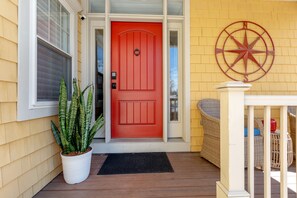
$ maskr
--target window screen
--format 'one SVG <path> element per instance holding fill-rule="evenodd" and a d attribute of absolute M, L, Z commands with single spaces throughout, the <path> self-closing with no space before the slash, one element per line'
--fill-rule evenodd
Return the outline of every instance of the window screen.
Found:
<path fill-rule="evenodd" d="M 69 56 L 70 20 L 70 14 L 62 5 L 58 0 L 37 0 L 37 101 L 57 101 L 59 96 L 59 83 L 63 77 L 68 88 L 68 97 L 71 93 L 71 80 L 72 76 L 71 65 L 71 56 Z"/>

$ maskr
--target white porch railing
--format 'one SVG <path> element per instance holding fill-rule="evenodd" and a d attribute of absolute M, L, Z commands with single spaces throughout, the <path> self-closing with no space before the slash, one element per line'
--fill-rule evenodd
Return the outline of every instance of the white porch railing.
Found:
<path fill-rule="evenodd" d="M 271 168 L 271 163 L 270 132 L 271 107 L 280 107 L 280 165 L 281 163 L 280 173 L 281 177 L 280 182 L 280 197 L 284 198 L 288 197 L 287 182 L 287 106 L 297 106 L 297 96 L 260 96 L 244 95 L 244 91 L 248 90 L 252 86 L 249 84 L 245 84 L 241 82 L 226 82 L 217 87 L 217 88 L 220 93 L 220 137 L 221 153 L 220 162 L 220 181 L 217 182 L 217 197 L 221 198 L 234 197 L 242 198 L 245 197 L 254 197 L 254 126 L 254 107 L 259 106 L 264 107 L 264 168 L 264 197 L 267 198 L 271 197 L 271 176 L 270 172 Z M 248 187 L 247 191 L 245 190 L 244 163 L 244 138 L 243 133 L 238 132 L 244 130 L 244 109 L 246 106 L 248 110 L 248 164 Z"/>

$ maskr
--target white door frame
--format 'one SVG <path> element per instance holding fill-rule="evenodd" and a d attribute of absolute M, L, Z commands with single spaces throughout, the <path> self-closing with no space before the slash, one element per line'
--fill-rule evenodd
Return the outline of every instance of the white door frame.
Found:
<path fill-rule="evenodd" d="M 163 107 L 163 139 L 160 143 L 159 139 L 154 142 L 158 147 L 160 151 L 190 151 L 190 52 L 190 21 L 189 17 L 190 5 L 190 0 L 184 0 L 184 16 L 150 15 L 110 14 L 108 11 L 110 10 L 109 1 L 107 0 L 105 6 L 106 13 L 102 14 L 84 14 L 88 17 L 82 23 L 81 29 L 82 37 L 82 69 L 82 86 L 92 83 L 90 67 L 93 67 L 90 60 L 90 44 L 89 31 L 95 29 L 91 27 L 92 22 L 96 27 L 96 23 L 91 21 L 100 20 L 105 23 L 104 32 L 104 46 L 105 50 L 104 57 L 104 106 L 105 128 L 105 141 L 98 140 L 93 146 L 95 148 L 95 152 L 112 152 L 117 151 L 119 147 L 123 150 L 125 150 L 123 147 L 127 148 L 127 152 L 135 152 L 136 147 L 133 146 L 135 142 L 137 145 L 141 144 L 143 149 L 147 151 L 155 150 L 157 148 L 151 148 L 151 144 L 153 140 L 142 141 L 136 140 L 126 140 L 122 142 L 119 140 L 113 141 L 111 138 L 111 88 L 110 84 L 111 80 L 111 59 L 110 55 L 111 45 L 111 37 L 106 35 L 111 35 L 111 21 L 142 22 L 162 22 L 163 26 Z M 168 62 L 167 58 L 168 52 L 168 34 L 167 30 L 168 25 L 168 21 L 183 21 L 184 34 L 183 37 L 183 67 L 183 100 L 183 135 L 181 140 L 171 141 L 168 137 L 168 112 L 168 102 Z M 167 13 L 167 0 L 163 0 L 163 13 Z M 87 13 L 88 4 L 86 0 L 82 0 L 83 8 Z M 101 149 L 100 151 L 96 151 L 97 147 Z"/>
<path fill-rule="evenodd" d="M 96 29 L 100 29 L 103 30 L 103 34 L 105 31 L 105 25 L 104 21 L 96 20 L 89 20 L 89 30 L 90 28 L 89 35 L 88 44 L 90 53 L 88 53 L 88 65 L 90 65 L 88 72 L 89 79 L 89 83 L 91 83 L 95 84 L 95 74 L 96 70 L 95 67 L 91 67 L 96 65 L 95 58 L 96 60 L 96 53 L 95 46 L 96 48 L 95 31 Z M 105 136 L 105 127 L 103 127 L 96 133 L 95 138 L 104 138 Z M 103 41 L 103 46 L 106 46 L 105 41 Z M 94 101 L 93 108 L 94 110 L 95 108 L 95 103 Z M 93 120 L 95 120 L 95 115 L 93 115 Z M 105 115 L 105 107 L 104 110 L 103 114 Z M 103 64 L 105 65 L 105 58 Z M 105 106 L 105 101 L 103 101 L 104 103 L 104 108 Z M 94 97 L 95 99 L 95 95 L 94 93 Z"/>

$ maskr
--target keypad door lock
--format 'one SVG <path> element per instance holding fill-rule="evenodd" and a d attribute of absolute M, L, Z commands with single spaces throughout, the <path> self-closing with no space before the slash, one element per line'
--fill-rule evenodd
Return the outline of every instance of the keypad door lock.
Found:
<path fill-rule="evenodd" d="M 111 75 L 111 79 L 116 80 L 117 76 L 117 72 L 112 72 Z"/>
<path fill-rule="evenodd" d="M 116 83 L 112 83 L 112 89 L 116 89 Z"/>

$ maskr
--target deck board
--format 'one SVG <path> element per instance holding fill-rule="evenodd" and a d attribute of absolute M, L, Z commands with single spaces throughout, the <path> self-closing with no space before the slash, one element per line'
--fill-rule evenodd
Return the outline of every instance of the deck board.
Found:
<path fill-rule="evenodd" d="M 115 198 L 119 197 L 124 198 L 151 198 L 156 197 L 165 198 L 169 197 L 178 198 L 191 198 L 195 197 L 204 198 L 211 198 L 215 197 L 216 187 L 216 183 L 219 179 L 219 169 L 207 161 L 200 157 L 200 153 L 168 153 L 168 157 L 174 170 L 174 173 L 157 173 L 135 174 L 107 175 L 97 175 L 98 172 L 103 163 L 106 158 L 106 155 L 93 155 L 91 173 L 88 179 L 84 183 L 73 185 L 69 185 L 65 183 L 61 174 L 57 177 L 41 191 L 34 198 L 50 198 L 61 197 L 82 198 L 86 197 Z M 257 198 L 263 197 L 263 172 L 255 169 L 255 190 Z M 273 179 L 271 180 L 272 188 L 272 197 L 279 197 L 279 184 L 280 183 Z M 289 197 L 296 197 L 295 192 L 289 189 Z M 295 165 L 289 168 L 290 172 L 295 172 Z M 295 183 L 296 179 L 293 180 Z"/>

